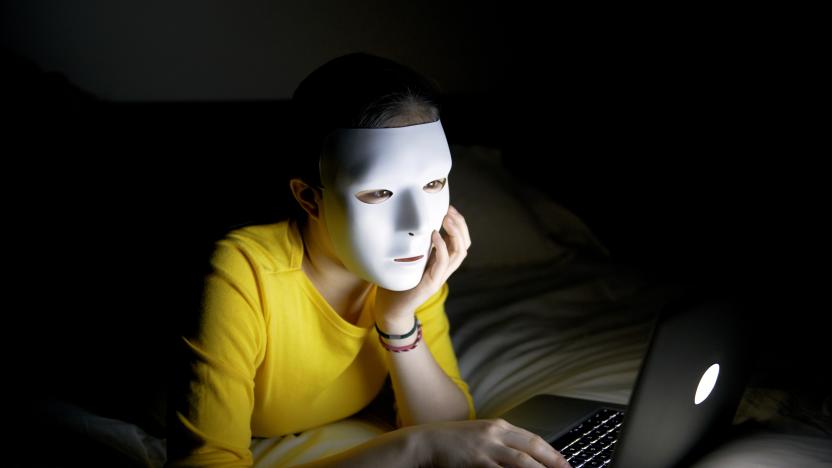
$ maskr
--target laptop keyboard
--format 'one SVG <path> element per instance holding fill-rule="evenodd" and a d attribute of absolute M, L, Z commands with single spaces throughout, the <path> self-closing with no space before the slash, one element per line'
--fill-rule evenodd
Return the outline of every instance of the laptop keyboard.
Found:
<path fill-rule="evenodd" d="M 567 433 L 552 443 L 555 448 L 560 451 L 573 468 L 607 466 L 611 463 L 613 454 L 622 425 L 624 412 L 608 408 L 602 408 L 577 425 Z"/>

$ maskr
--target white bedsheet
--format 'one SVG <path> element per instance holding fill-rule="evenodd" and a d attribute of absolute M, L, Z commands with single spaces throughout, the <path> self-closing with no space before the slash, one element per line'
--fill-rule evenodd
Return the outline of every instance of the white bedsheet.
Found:
<path fill-rule="evenodd" d="M 655 287 L 632 271 L 616 269 L 605 263 L 580 263 L 570 258 L 560 264 L 489 275 L 478 273 L 459 276 L 451 286 L 452 295 L 447 305 L 454 343 L 462 375 L 470 385 L 479 416 L 485 418 L 497 417 L 536 394 L 550 394 L 595 399 L 617 403 L 626 403 L 646 347 L 654 315 L 672 289 Z"/>
<path fill-rule="evenodd" d="M 759 431 L 725 443 L 694 464 L 692 468 L 784 468 L 788 467 L 811 468 L 820 468 L 832 466 L 832 440 L 827 437 L 818 437 L 806 435 L 787 434 L 764 431 Z"/>

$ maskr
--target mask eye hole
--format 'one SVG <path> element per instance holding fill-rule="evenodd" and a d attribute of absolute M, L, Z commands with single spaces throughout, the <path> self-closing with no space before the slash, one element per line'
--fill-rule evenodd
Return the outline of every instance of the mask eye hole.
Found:
<path fill-rule="evenodd" d="M 372 204 L 376 204 L 385 201 L 390 198 L 394 194 L 390 191 L 385 189 L 381 189 L 379 190 L 368 190 L 360 192 L 355 195 L 359 200 L 365 203 Z"/>
<path fill-rule="evenodd" d="M 423 189 L 427 192 L 431 193 L 435 193 L 439 192 L 443 189 L 447 181 L 446 177 L 441 179 L 433 180 L 424 186 Z"/>

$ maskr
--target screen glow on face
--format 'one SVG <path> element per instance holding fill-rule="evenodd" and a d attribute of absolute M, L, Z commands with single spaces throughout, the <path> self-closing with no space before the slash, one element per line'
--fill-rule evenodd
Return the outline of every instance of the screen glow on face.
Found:
<path fill-rule="evenodd" d="M 695 405 L 698 405 L 708 398 L 716 384 L 718 378 L 720 367 L 718 363 L 712 365 L 705 371 L 700 380 L 696 391 L 694 401 Z"/>
<path fill-rule="evenodd" d="M 398 128 L 340 130 L 329 137 L 321 162 L 321 177 L 324 187 L 324 220 L 337 255 L 347 268 L 359 276 L 384 288 L 398 291 L 412 289 L 420 282 L 430 251 L 432 230 L 439 230 L 449 205 L 449 173 L 452 165 L 450 153 L 441 123 L 437 122 Z"/>

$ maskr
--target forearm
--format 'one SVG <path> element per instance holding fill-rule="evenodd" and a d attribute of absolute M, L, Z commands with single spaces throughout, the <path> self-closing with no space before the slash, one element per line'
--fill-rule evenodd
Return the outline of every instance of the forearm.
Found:
<path fill-rule="evenodd" d="M 380 466 L 413 467 L 423 466 L 425 461 L 430 455 L 423 448 L 424 444 L 421 433 L 412 428 L 402 428 L 378 436 L 350 449 L 310 463 L 297 466 L 304 468 L 344 467 L 371 468 L 376 468 Z"/>
<path fill-rule="evenodd" d="M 426 343 L 422 340 L 416 348 L 406 352 L 387 352 L 387 360 L 402 426 L 418 425 L 430 422 L 468 419 L 469 410 L 467 400 L 463 392 L 448 376 L 435 360 Z M 412 321 L 408 324 L 385 322 L 383 330 L 390 334 L 404 334 L 412 327 Z M 384 340 L 390 345 L 399 347 L 411 344 L 417 339 L 415 335 L 401 340 Z"/>

